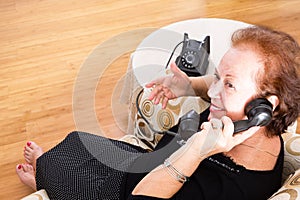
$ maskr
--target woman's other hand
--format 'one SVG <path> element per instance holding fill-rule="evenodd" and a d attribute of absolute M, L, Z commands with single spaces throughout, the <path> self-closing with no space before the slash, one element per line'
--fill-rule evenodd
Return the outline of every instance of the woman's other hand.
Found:
<path fill-rule="evenodd" d="M 149 100 L 153 100 L 154 104 L 158 104 L 161 100 L 162 102 L 162 108 L 166 108 L 168 101 L 175 98 L 183 96 L 195 96 L 194 91 L 192 87 L 191 82 L 189 78 L 184 72 L 179 69 L 175 63 L 171 63 L 171 64 L 170 68 L 172 73 L 173 74 L 162 77 L 156 79 L 145 85 L 147 89 L 148 88 L 153 88 L 149 96 Z"/>

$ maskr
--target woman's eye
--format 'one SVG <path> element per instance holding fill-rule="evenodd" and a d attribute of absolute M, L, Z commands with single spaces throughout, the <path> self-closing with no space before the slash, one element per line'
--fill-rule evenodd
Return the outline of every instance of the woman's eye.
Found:
<path fill-rule="evenodd" d="M 235 89 L 234 85 L 229 82 L 227 82 L 226 81 L 225 86 L 229 88 Z"/>

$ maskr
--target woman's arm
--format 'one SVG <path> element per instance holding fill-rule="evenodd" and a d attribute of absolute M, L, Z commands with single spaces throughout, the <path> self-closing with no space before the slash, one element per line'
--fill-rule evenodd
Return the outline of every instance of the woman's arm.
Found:
<path fill-rule="evenodd" d="M 223 116 L 222 121 L 213 119 L 209 122 L 202 123 L 201 129 L 202 128 L 201 132 L 196 133 L 188 139 L 186 144 L 172 154 L 168 160 L 178 173 L 179 177 L 174 176 L 174 168 L 170 173 L 170 168 L 166 165 L 163 164 L 153 170 L 141 180 L 132 192 L 133 196 L 138 195 L 148 196 L 160 198 L 170 198 L 180 190 L 184 183 L 182 183 L 182 175 L 189 177 L 192 175 L 202 161 L 209 156 L 222 152 L 227 152 L 253 135 L 257 130 L 257 128 L 253 127 L 242 134 L 237 134 L 233 135 L 234 126 L 229 117 Z"/>
<path fill-rule="evenodd" d="M 180 190 L 184 183 L 178 181 L 176 177 L 174 177 L 174 173 L 170 172 L 168 168 L 165 164 L 162 164 L 153 170 L 146 176 L 142 179 L 132 192 L 133 195 L 137 195 L 150 196 L 161 198 L 171 198 L 176 192 Z M 190 141 L 170 156 L 170 158 L 166 160 L 172 165 L 173 169 L 174 168 L 181 174 L 185 176 L 190 177 L 197 168 L 200 163 L 205 157 L 201 158 L 201 156 L 191 153 L 190 148 L 190 144 L 193 140 L 188 140 Z M 188 165 L 185 163 L 189 163 Z"/>

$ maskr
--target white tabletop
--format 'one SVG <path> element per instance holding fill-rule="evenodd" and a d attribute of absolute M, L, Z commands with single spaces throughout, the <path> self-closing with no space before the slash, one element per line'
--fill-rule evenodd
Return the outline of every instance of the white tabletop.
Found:
<path fill-rule="evenodd" d="M 230 47 L 230 39 L 232 34 L 235 30 L 249 26 L 249 24 L 243 22 L 225 19 L 209 18 L 201 18 L 199 19 L 195 19 L 177 22 L 161 28 L 151 34 L 142 41 L 134 53 L 131 61 L 134 74 L 140 85 L 147 83 L 160 75 L 164 75 L 166 65 L 171 54 L 176 45 L 183 40 L 184 33 L 188 33 L 190 39 L 193 39 L 201 41 L 208 35 L 210 36 L 210 54 L 209 61 L 210 63 L 206 74 L 210 74 L 214 72 L 214 68 L 218 65 L 222 57 Z M 177 49 L 172 59 L 174 61 L 181 51 L 182 46 L 180 45 Z"/>

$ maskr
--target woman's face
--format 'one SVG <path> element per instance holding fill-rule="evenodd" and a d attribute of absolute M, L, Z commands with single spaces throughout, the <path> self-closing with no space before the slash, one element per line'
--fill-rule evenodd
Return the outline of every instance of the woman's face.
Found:
<path fill-rule="evenodd" d="M 238 48 L 232 48 L 225 54 L 216 70 L 214 83 L 210 87 L 208 94 L 211 99 L 210 114 L 209 119 L 214 118 L 220 118 L 225 115 L 229 117 L 234 121 L 238 120 L 245 119 L 244 108 L 247 103 L 252 100 L 253 96 L 257 94 L 255 79 L 256 73 L 258 69 L 263 67 L 263 65 L 259 58 L 253 51 L 248 48 L 236 47 Z"/>

